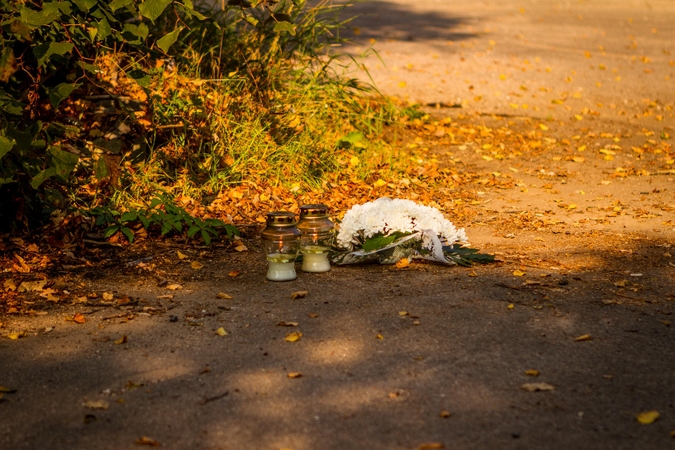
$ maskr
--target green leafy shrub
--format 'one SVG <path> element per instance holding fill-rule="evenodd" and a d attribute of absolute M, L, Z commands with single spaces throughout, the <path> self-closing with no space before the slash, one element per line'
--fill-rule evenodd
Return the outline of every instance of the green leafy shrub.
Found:
<path fill-rule="evenodd" d="M 119 211 L 105 207 L 96 207 L 85 211 L 86 215 L 95 218 L 95 225 L 101 227 L 105 226 L 103 237 L 108 238 L 119 232 L 123 234 L 129 242 L 133 242 L 135 236 L 133 231 L 134 225 L 139 224 L 150 233 L 159 233 L 162 237 L 173 233 L 181 235 L 185 235 L 189 238 L 201 237 L 206 245 L 210 245 L 212 238 L 218 236 L 221 228 L 229 238 L 239 234 L 238 229 L 234 226 L 213 218 L 201 219 L 190 214 L 184 209 L 176 205 L 167 197 L 161 196 L 153 199 L 146 208 L 131 209 L 123 213 Z"/>
<path fill-rule="evenodd" d="M 0 0 L 0 201 L 16 208 L 0 210 L 1 224 L 28 224 L 31 217 L 38 218 L 51 208 L 111 206 L 113 210 L 129 211 L 128 205 L 144 201 L 160 192 L 202 200 L 242 183 L 270 184 L 303 182 L 316 188 L 326 174 L 340 170 L 339 139 L 355 130 L 364 134 L 359 150 L 378 133 L 391 114 L 375 102 L 353 96 L 365 86 L 334 71 L 336 56 L 329 51 L 333 43 L 338 42 L 341 24 L 336 15 L 339 8 L 324 1 L 308 5 L 305 0 L 229 0 L 222 10 L 187 0 L 74 0 L 56 1 Z M 113 111 L 97 115 L 96 108 Z"/>
<path fill-rule="evenodd" d="M 156 29 L 169 4 L 177 16 L 206 18 L 194 10 L 189 0 L 184 3 L 161 0 L 115 0 L 111 2 L 92 0 L 53 1 L 26 1 L 0 0 L 0 25 L 2 32 L 0 58 L 0 196 L 16 200 L 10 219 L 30 217 L 30 212 L 41 212 L 43 201 L 53 197 L 63 198 L 71 175 L 83 157 L 90 156 L 82 141 L 81 130 L 77 119 L 70 116 L 59 106 L 75 93 L 82 95 L 98 90 L 105 92 L 107 87 L 96 81 L 100 70 L 96 61 L 105 52 L 123 51 L 130 59 L 131 72 L 141 67 L 132 61 L 138 56 L 151 57 L 167 49 L 178 33 L 150 36 L 150 28 Z"/>

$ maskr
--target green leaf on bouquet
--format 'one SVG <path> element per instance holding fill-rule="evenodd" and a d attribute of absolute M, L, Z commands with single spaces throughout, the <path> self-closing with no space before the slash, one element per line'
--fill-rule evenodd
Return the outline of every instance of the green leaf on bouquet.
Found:
<path fill-rule="evenodd" d="M 364 251 L 370 251 L 379 249 L 384 247 L 392 243 L 397 237 L 393 236 L 376 236 L 369 238 L 363 243 L 362 247 Z"/>
<path fill-rule="evenodd" d="M 463 266 L 470 266 L 475 263 L 484 264 L 494 262 L 495 258 L 494 255 L 478 253 L 478 249 L 447 246 L 443 246 L 443 252 L 448 260 Z"/>
<path fill-rule="evenodd" d="M 390 235 L 384 235 L 378 234 L 366 239 L 362 245 L 362 249 L 367 252 L 380 249 L 387 246 L 391 244 L 396 240 L 411 233 L 395 232 Z"/>

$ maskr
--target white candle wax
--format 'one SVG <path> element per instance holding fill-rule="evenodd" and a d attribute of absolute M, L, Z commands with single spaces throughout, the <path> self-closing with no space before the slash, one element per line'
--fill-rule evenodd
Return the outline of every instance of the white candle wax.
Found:
<path fill-rule="evenodd" d="M 328 257 L 327 249 L 319 248 L 311 248 L 307 249 L 303 249 L 302 253 L 303 259 L 301 269 L 305 272 L 325 272 L 330 271 L 331 267 Z"/>
<path fill-rule="evenodd" d="M 267 279 L 273 281 L 288 281 L 296 279 L 297 276 L 295 270 L 294 261 L 287 258 L 286 255 L 275 254 L 271 254 L 267 256 L 268 262 L 268 266 Z"/>

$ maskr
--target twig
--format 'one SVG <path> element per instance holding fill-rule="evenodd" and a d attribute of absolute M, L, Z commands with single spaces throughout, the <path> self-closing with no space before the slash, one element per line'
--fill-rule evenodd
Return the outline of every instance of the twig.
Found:
<path fill-rule="evenodd" d="M 100 302 L 86 302 L 82 305 L 89 307 L 103 307 L 101 308 L 111 307 L 115 306 L 113 302 L 108 303 Z"/>
<path fill-rule="evenodd" d="M 154 258 L 151 256 L 142 258 L 129 262 L 128 262 L 124 265 L 127 267 L 131 267 L 141 264 L 139 263 L 144 263 L 149 262 Z"/>
<path fill-rule="evenodd" d="M 94 245 L 102 246 L 119 247 L 123 247 L 121 244 L 104 241 L 96 241 L 87 239 L 83 239 L 83 242 L 86 243 Z"/>
<path fill-rule="evenodd" d="M 497 283 L 496 282 L 496 286 L 503 287 L 515 290 L 523 290 L 523 288 L 518 286 L 511 286 L 501 282 Z"/>
<path fill-rule="evenodd" d="M 229 394 L 229 391 L 225 391 L 224 393 L 211 397 L 205 397 L 200 404 L 200 405 L 204 405 L 212 401 L 218 400 L 222 398 L 223 398 Z"/>
<path fill-rule="evenodd" d="M 181 122 L 181 123 L 176 124 L 172 124 L 162 125 L 155 128 L 159 130 L 163 129 L 166 129 L 181 128 L 185 127 L 185 124 Z"/>
<path fill-rule="evenodd" d="M 641 301 L 645 302 L 646 300 L 642 298 L 638 298 L 626 295 L 621 293 L 617 291 L 615 291 L 614 294 L 620 297 L 626 298 L 628 299 Z"/>

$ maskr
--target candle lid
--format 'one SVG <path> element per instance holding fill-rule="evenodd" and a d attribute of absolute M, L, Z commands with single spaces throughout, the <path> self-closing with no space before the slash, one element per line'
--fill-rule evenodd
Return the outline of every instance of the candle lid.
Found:
<path fill-rule="evenodd" d="M 323 204 L 312 204 L 308 205 L 304 205 L 300 207 L 300 219 L 302 220 L 303 218 L 326 217 L 328 216 L 328 207 Z"/>
<path fill-rule="evenodd" d="M 267 214 L 267 226 L 262 232 L 262 239 L 275 242 L 290 242 L 298 240 L 301 234 L 296 225 L 295 214 L 290 212 L 280 211 L 275 211 Z"/>
<path fill-rule="evenodd" d="M 275 211 L 267 213 L 267 225 L 269 226 L 286 227 L 296 225 L 295 214 L 290 212 L 282 211 Z"/>
<path fill-rule="evenodd" d="M 306 236 L 313 236 L 331 234 L 334 232 L 334 225 L 328 217 L 328 206 L 321 204 L 314 204 L 310 205 L 304 205 L 300 207 L 300 221 L 296 227 Z"/>

